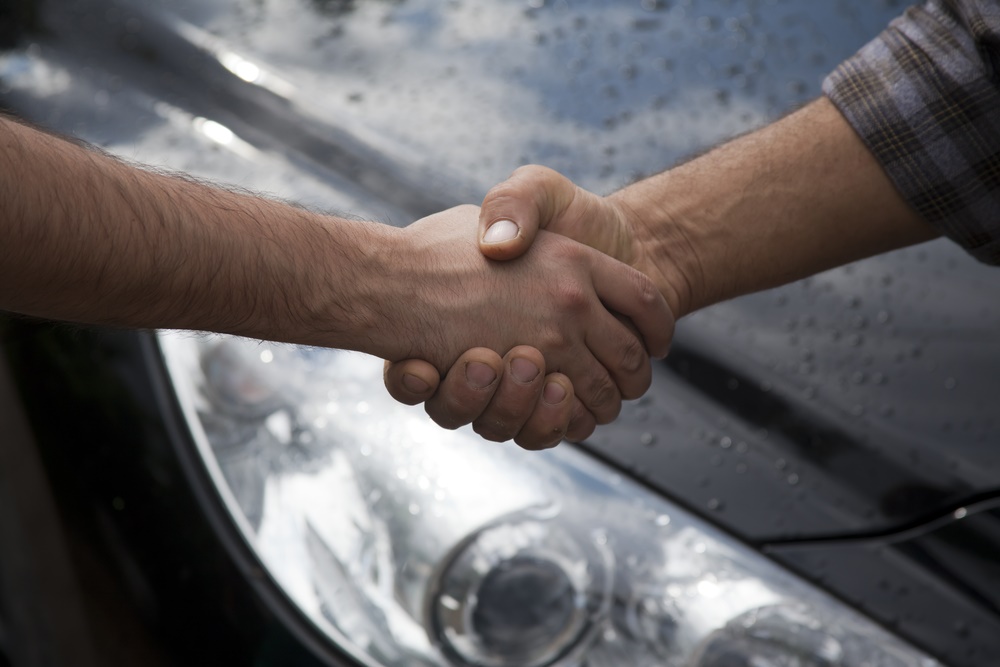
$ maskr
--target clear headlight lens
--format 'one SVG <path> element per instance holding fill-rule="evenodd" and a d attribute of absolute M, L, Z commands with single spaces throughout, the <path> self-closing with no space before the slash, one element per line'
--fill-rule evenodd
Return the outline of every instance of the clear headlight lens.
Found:
<path fill-rule="evenodd" d="M 936 662 L 712 527 L 567 445 L 540 454 L 482 441 L 468 429 L 449 433 L 434 426 L 419 409 L 395 404 L 382 387 L 380 361 L 359 354 L 267 344 L 228 337 L 162 333 L 161 346 L 191 432 L 220 495 L 245 538 L 289 598 L 342 649 L 366 665 L 392 667 L 463 665 L 482 667 L 604 666 L 773 667 L 932 667 Z"/>

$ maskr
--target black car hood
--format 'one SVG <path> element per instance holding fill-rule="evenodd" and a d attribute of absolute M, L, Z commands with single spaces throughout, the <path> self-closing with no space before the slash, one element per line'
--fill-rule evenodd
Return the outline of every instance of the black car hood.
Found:
<path fill-rule="evenodd" d="M 944 516 L 965 505 L 997 495 L 1000 465 L 1000 271 L 975 264 L 945 242 L 936 242 L 829 272 L 792 286 L 714 306 L 681 322 L 672 352 L 648 395 L 626 409 L 623 420 L 598 432 L 588 446 L 683 503 L 700 511 L 749 541 L 766 543 L 888 533 Z"/>

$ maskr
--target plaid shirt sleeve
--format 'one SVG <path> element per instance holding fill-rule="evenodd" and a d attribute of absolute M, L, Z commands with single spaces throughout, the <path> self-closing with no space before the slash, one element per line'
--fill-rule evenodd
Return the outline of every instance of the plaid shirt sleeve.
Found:
<path fill-rule="evenodd" d="M 909 9 L 883 32 L 827 77 L 822 88 L 876 156 L 902 195 L 927 221 L 983 262 L 1000 265 L 1000 0 L 931 0 Z"/>

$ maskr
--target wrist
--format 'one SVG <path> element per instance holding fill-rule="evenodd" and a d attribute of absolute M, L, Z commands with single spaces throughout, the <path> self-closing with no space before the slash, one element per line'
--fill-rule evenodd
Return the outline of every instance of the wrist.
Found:
<path fill-rule="evenodd" d="M 301 323 L 303 332 L 294 334 L 309 344 L 357 351 L 392 359 L 402 310 L 399 302 L 400 290 L 395 279 L 400 267 L 402 230 L 389 225 L 321 216 L 319 224 L 323 232 L 317 238 L 317 243 L 307 250 L 310 261 L 301 263 L 310 273 L 317 267 L 320 280 L 306 280 L 304 276 L 299 283 L 312 285 L 302 296 L 305 301 L 301 309 L 307 319 Z"/>
<path fill-rule="evenodd" d="M 652 279 L 666 300 L 675 318 L 680 318 L 696 309 L 704 277 L 702 272 L 691 223 L 683 212 L 673 209 L 674 198 L 663 196 L 670 184 L 669 172 L 655 177 L 656 183 L 651 189 L 648 182 L 644 181 L 609 195 L 606 199 L 614 208 L 621 227 L 631 231 L 631 242 L 625 261 Z"/>

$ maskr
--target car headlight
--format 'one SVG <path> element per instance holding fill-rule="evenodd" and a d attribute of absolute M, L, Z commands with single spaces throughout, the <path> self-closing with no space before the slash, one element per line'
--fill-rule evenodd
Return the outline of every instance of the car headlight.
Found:
<path fill-rule="evenodd" d="M 937 663 L 824 593 L 803 582 L 730 537 L 569 445 L 538 454 L 482 441 L 469 430 L 450 432 L 437 428 L 419 410 L 395 403 L 382 388 L 380 361 L 359 354 L 257 342 L 221 336 L 160 333 L 159 341 L 191 434 L 223 502 L 251 548 L 293 604 L 334 643 L 362 664 L 395 667 L 462 665 L 495 667 L 684 665 L 694 667 L 929 667 Z"/>

